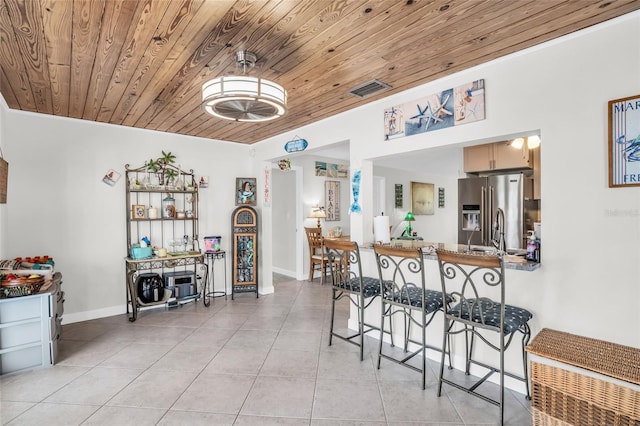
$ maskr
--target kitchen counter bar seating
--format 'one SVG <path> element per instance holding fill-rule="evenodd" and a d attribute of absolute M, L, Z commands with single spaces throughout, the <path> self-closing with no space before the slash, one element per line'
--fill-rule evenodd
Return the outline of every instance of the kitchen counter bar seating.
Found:
<path fill-rule="evenodd" d="M 444 378 L 444 355 L 442 356 L 439 377 L 438 396 L 441 395 L 443 382 L 500 407 L 500 424 L 504 423 L 504 375 L 524 382 L 526 387 L 526 398 L 530 399 L 527 369 L 527 356 L 525 348 L 530 338 L 530 330 L 528 322 L 533 316 L 528 310 L 505 304 L 505 277 L 504 260 L 502 256 L 482 254 L 470 254 L 437 249 L 437 254 L 442 291 L 454 297 L 457 305 L 445 311 L 443 346 L 450 345 L 450 336 L 463 333 L 465 337 L 466 357 L 465 373 L 469 376 L 471 363 L 488 369 L 488 373 L 472 385 L 468 387 Z M 504 371 L 504 353 L 510 345 L 517 331 L 522 335 L 522 345 L 523 375 L 517 375 Z M 474 344 L 476 337 L 499 353 L 499 368 L 473 359 Z M 498 401 L 476 392 L 475 390 L 494 373 L 499 373 L 500 396 Z M 487 335 L 480 332 L 480 330 L 497 333 L 499 337 L 497 344 L 492 343 Z M 487 297 L 498 292 L 499 298 Z"/>
<path fill-rule="evenodd" d="M 330 268 L 332 288 L 332 301 L 329 340 L 330 347 L 334 336 L 359 347 L 361 362 L 364 358 L 364 334 L 374 330 L 380 330 L 379 326 L 365 323 L 364 316 L 365 309 L 380 295 L 380 282 L 378 278 L 363 276 L 359 248 L 357 242 L 325 239 L 324 246 Z M 334 330 L 335 308 L 336 301 L 348 296 L 350 301 L 358 310 L 358 333 L 349 335 L 339 333 Z M 393 337 L 390 331 L 391 338 L 393 346 Z"/>
<path fill-rule="evenodd" d="M 446 346 L 438 347 L 429 346 L 426 342 L 426 328 L 432 321 L 437 312 L 443 311 L 443 306 L 447 306 L 454 300 L 438 291 L 427 289 L 425 285 L 425 267 L 423 253 L 420 247 L 409 248 L 395 247 L 376 244 L 374 248 L 379 277 L 382 284 L 381 301 L 381 325 L 377 367 L 380 368 L 382 357 L 422 373 L 422 389 L 426 388 L 426 348 L 434 349 L 443 353 L 443 363 Z M 401 358 L 392 354 L 383 352 L 383 345 L 384 321 L 386 317 L 391 324 L 392 318 L 397 315 L 403 316 L 404 322 L 404 354 Z M 411 327 L 412 323 L 420 328 L 420 340 L 411 337 Z M 421 356 L 421 367 L 416 367 L 408 362 L 417 355 Z M 417 349 L 409 353 L 409 343 L 417 345 Z M 451 360 L 449 356 L 449 364 L 451 367 Z"/>

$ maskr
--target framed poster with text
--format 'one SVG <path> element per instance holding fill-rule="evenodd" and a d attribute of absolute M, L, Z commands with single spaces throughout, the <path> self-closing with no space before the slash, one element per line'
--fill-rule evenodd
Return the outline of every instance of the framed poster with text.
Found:
<path fill-rule="evenodd" d="M 325 201 L 326 221 L 340 221 L 340 181 L 325 181 Z"/>
<path fill-rule="evenodd" d="M 640 186 L 640 95 L 608 101 L 608 116 L 609 138 L 608 142 L 609 162 L 609 187 L 623 187 Z"/>

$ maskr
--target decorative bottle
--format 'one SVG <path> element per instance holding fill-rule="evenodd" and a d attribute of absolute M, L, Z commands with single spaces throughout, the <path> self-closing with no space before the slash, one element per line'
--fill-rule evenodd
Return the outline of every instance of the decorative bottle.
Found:
<path fill-rule="evenodd" d="M 528 238 L 526 257 L 527 260 L 533 261 L 537 261 L 536 250 L 537 252 L 537 245 L 534 231 L 528 231 L 530 232 L 530 236 Z"/>
<path fill-rule="evenodd" d="M 173 198 L 171 193 L 167 193 L 167 195 L 162 201 L 162 217 L 164 218 L 171 219 L 175 218 L 176 214 L 175 205 L 175 199 Z"/>

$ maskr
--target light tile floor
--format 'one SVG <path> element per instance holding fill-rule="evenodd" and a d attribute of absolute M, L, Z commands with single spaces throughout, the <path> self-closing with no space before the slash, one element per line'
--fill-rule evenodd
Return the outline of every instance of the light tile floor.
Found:
<path fill-rule="evenodd" d="M 208 309 L 200 302 L 168 310 L 158 309 L 141 312 L 136 323 L 130 323 L 124 315 L 65 325 L 60 345 L 59 362 L 51 368 L 5 376 L 0 379 L 0 417 L 2 424 L 17 425 L 233 425 L 476 425 L 498 423 L 498 408 L 466 393 L 444 386 L 442 398 L 436 395 L 438 363 L 429 361 L 427 390 L 420 389 L 420 374 L 384 360 L 380 370 L 375 367 L 376 339 L 367 338 L 363 363 L 359 359 L 357 347 L 336 339 L 328 347 L 328 333 L 331 301 L 330 286 L 274 275 L 275 294 L 257 297 L 253 294 L 240 294 L 234 299 L 215 298 Z M 530 403 L 521 394 L 506 390 L 505 424 L 531 425 Z M 347 301 L 338 306 L 336 324 L 346 328 L 348 313 Z M 485 384 L 489 393 L 496 394 L 498 386 Z M 454 370 L 451 374 L 465 380 L 463 372 Z"/>

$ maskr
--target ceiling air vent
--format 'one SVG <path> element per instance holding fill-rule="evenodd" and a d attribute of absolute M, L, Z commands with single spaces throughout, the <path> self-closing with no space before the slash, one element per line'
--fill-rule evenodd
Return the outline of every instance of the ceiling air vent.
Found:
<path fill-rule="evenodd" d="M 378 80 L 372 80 L 354 88 L 349 91 L 350 94 L 358 97 L 363 98 L 371 96 L 377 93 L 391 88 L 391 86 L 382 82 Z"/>

